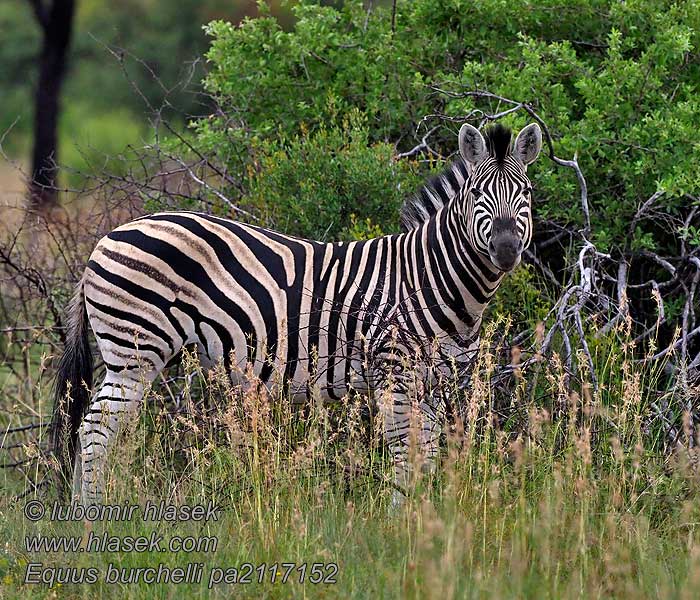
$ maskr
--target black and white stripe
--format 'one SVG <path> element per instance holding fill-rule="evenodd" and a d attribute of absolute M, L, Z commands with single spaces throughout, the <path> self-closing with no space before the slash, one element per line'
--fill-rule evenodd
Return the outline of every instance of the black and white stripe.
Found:
<path fill-rule="evenodd" d="M 454 363 L 462 364 L 476 347 L 482 313 L 504 275 L 489 257 L 489 240 L 495 223 L 513 218 L 523 247 L 531 239 L 530 195 L 526 167 L 534 158 L 519 151 L 521 138 L 534 132 L 532 125 L 521 132 L 512 152 L 502 129 L 484 138 L 473 128 L 460 132 L 461 157 L 404 204 L 401 215 L 405 232 L 365 241 L 324 243 L 295 238 L 255 226 L 194 212 L 161 213 L 140 218 L 115 229 L 100 241 L 90 257 L 73 305 L 67 350 L 59 371 L 56 423 L 70 426 L 73 445 L 79 437 L 80 459 L 76 463 L 75 479 L 84 502 L 101 501 L 105 458 L 122 416 L 137 413 L 145 389 L 185 346 L 195 345 L 205 367 L 222 360 L 234 379 L 242 382 L 247 366 L 270 389 L 282 390 L 302 402 L 313 388 L 326 400 L 338 399 L 352 390 L 373 395 L 384 414 L 387 440 L 395 457 L 397 484 L 405 485 L 408 475 L 406 456 L 412 416 L 418 415 L 419 440 L 428 458 L 434 458 L 445 405 L 436 391 Z M 85 360 L 87 318 L 108 371 L 91 400 L 75 386 L 81 377 L 90 385 Z M 68 420 L 61 420 L 60 410 L 69 382 L 73 388 Z M 79 427 L 75 418 L 85 412 Z M 58 431 L 55 440 L 67 437 Z"/>

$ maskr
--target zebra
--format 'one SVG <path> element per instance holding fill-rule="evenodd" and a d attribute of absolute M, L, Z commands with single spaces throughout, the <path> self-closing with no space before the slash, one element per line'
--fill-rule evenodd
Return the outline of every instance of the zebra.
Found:
<path fill-rule="evenodd" d="M 433 391 L 477 348 L 483 312 L 507 272 L 517 267 L 532 238 L 532 188 L 526 172 L 541 151 L 542 135 L 536 122 L 523 128 L 512 143 L 512 132 L 498 123 L 482 132 L 466 122 L 458 133 L 459 156 L 405 201 L 400 211 L 401 232 L 364 241 L 326 243 L 298 238 L 253 225 L 198 212 L 163 212 L 140 217 L 113 230 L 96 244 L 68 308 L 66 344 L 56 375 L 52 444 L 65 478 L 73 471 L 73 496 L 86 504 L 103 502 L 105 466 L 122 418 L 137 415 L 147 388 L 184 347 L 195 346 L 204 368 L 223 362 L 232 379 L 244 385 L 240 373 L 251 373 L 270 390 L 282 390 L 294 402 L 305 402 L 314 388 L 324 401 L 338 400 L 352 391 L 369 395 L 380 407 L 385 439 L 393 461 L 395 490 L 406 490 L 412 476 L 408 450 L 415 439 L 427 471 L 434 469 L 445 412 L 446 397 Z M 88 342 L 91 328 L 106 370 L 104 378 L 91 398 L 93 358 Z M 446 360 L 430 363 L 434 352 Z"/>

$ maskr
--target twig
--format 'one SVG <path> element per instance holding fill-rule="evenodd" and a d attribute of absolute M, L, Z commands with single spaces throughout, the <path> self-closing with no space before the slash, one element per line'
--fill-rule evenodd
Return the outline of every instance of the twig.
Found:
<path fill-rule="evenodd" d="M 396 155 L 396 159 L 407 158 L 426 150 L 432 151 L 427 142 L 428 137 L 430 137 L 435 131 L 439 129 L 439 126 L 435 126 L 426 133 L 422 138 L 420 143 L 410 150 L 406 152 L 400 153 Z"/>

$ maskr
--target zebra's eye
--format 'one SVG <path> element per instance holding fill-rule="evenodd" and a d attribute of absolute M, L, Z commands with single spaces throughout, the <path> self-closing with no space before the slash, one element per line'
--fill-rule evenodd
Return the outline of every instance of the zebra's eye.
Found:
<path fill-rule="evenodd" d="M 473 198 L 478 198 L 483 195 L 483 193 L 480 189 L 476 188 L 471 188 L 470 193 L 475 197 Z"/>
<path fill-rule="evenodd" d="M 523 195 L 526 196 L 530 196 L 532 192 L 532 188 L 530 187 L 528 187 L 523 190 Z"/>

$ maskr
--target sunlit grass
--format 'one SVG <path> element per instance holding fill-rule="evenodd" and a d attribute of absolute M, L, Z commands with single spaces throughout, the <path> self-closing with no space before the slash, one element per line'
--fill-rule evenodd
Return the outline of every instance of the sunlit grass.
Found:
<path fill-rule="evenodd" d="M 147 415 L 125 432 L 111 466 L 107 503 L 145 503 L 149 501 L 191 505 L 215 502 L 221 509 L 219 520 L 206 522 L 144 522 L 92 523 L 90 531 L 113 535 L 214 536 L 219 540 L 216 552 L 29 553 L 24 550 L 24 535 L 89 535 L 83 523 L 29 522 L 22 515 L 23 501 L 13 504 L 9 497 L 24 487 L 5 472 L 0 533 L 6 541 L 0 555 L 3 597 L 73 597 L 142 598 L 164 597 L 483 598 L 695 597 L 700 581 L 700 546 L 696 537 L 700 516 L 697 454 L 687 448 L 666 459 L 652 447 L 643 421 L 647 402 L 640 376 L 623 350 L 609 358 L 600 383 L 606 395 L 564 389 L 560 363 L 555 360 L 543 366 L 537 385 L 551 393 L 550 407 L 521 395 L 526 424 L 515 432 L 499 424 L 492 411 L 488 379 L 494 364 L 485 344 L 467 398 L 466 421 L 449 433 L 436 477 L 419 480 L 401 508 L 391 508 L 390 470 L 377 421 L 352 400 L 335 408 L 313 403 L 302 417 L 299 410 L 251 385 L 247 391 L 233 387 L 221 368 L 203 374 L 178 392 L 189 410 L 173 419 L 155 393 Z M 263 583 L 219 584 L 207 589 L 213 569 L 280 563 L 339 565 L 335 584 L 270 581 L 269 571 Z M 110 568 L 134 569 L 161 563 L 171 568 L 204 563 L 201 584 L 106 584 L 103 578 Z M 28 562 L 51 567 L 96 568 L 101 580 L 93 585 L 22 585 Z M 186 371 L 201 371 L 193 357 L 184 357 Z M 558 401 L 564 416 L 551 417 Z"/>

